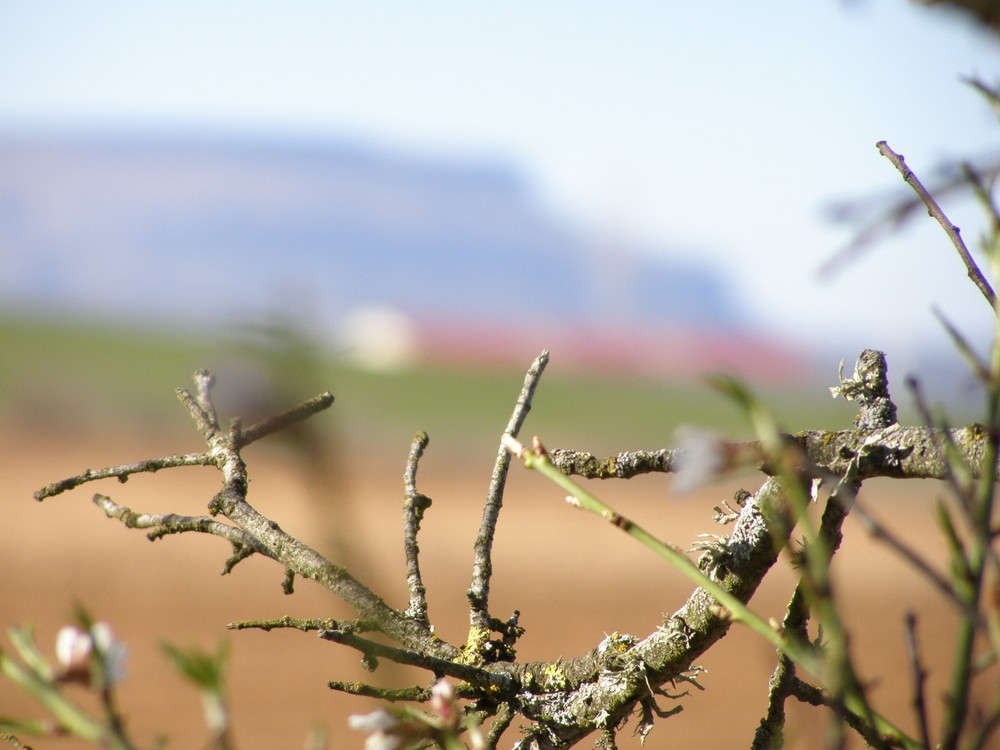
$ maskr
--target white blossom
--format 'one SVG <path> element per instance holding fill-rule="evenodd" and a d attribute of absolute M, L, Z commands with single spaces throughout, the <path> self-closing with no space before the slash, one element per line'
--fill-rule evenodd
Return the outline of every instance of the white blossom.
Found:
<path fill-rule="evenodd" d="M 456 727 L 460 719 L 454 688 L 447 680 L 441 678 L 432 686 L 430 704 L 433 711 L 438 714 L 445 726 Z"/>
<path fill-rule="evenodd" d="M 73 625 L 64 626 L 57 634 L 56 643 L 56 656 L 63 668 L 66 679 L 93 682 L 94 676 L 91 669 L 91 660 L 95 652 L 100 657 L 104 681 L 108 684 L 122 681 L 125 676 L 124 664 L 127 651 L 125 646 L 114 638 L 111 628 L 107 623 L 97 622 L 86 632 Z"/>
<path fill-rule="evenodd" d="M 682 426 L 677 429 L 678 441 L 683 452 L 678 456 L 678 469 L 673 485 L 674 492 L 682 494 L 695 490 L 715 480 L 728 468 L 729 459 L 726 443 L 714 433 L 692 427 Z"/>
<path fill-rule="evenodd" d="M 89 670 L 89 661 L 93 647 L 93 641 L 90 635 L 82 631 L 77 626 L 70 625 L 62 627 L 56 636 L 56 654 L 59 662 L 67 672 L 77 672 Z"/>
<path fill-rule="evenodd" d="M 367 714 L 353 714 L 348 717 L 348 724 L 350 728 L 369 733 L 365 741 L 365 750 L 397 750 L 402 744 L 404 737 L 400 730 L 405 729 L 401 721 L 395 716 L 383 709 L 378 709 Z"/>

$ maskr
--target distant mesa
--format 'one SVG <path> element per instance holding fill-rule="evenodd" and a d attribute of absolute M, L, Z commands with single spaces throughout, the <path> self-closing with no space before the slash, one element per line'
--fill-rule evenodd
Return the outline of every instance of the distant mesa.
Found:
<path fill-rule="evenodd" d="M 8 309 L 36 309 L 115 318 L 151 324 L 206 327 L 291 310 L 368 367 L 391 368 L 430 358 L 455 362 L 525 364 L 545 345 L 581 367 L 628 371 L 697 372 L 734 359 L 750 375 L 768 368 L 767 357 L 794 358 L 786 350 L 760 342 L 745 311 L 719 271 L 694 260 L 670 259 L 620 238 L 602 238 L 548 216 L 513 169 L 497 163 L 457 163 L 411 156 L 343 142 L 153 134 L 6 134 L 0 134 L 0 292 Z"/>

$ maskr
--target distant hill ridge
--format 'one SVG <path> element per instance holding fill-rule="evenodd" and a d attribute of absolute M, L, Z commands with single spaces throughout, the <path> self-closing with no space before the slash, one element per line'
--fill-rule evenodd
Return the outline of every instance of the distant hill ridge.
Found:
<path fill-rule="evenodd" d="M 0 242 L 4 255 L 0 289 L 8 306 L 34 305 L 166 324 L 226 320 L 281 310 L 303 313 L 332 336 L 354 310 L 376 308 L 402 316 L 426 345 L 469 347 L 478 326 L 490 330 L 551 329 L 554 336 L 600 329 L 604 338 L 641 330 L 644 347 L 657 331 L 681 332 L 689 339 L 703 332 L 721 347 L 730 335 L 746 342 L 749 316 L 717 273 L 697 263 L 659 260 L 621 238 L 599 238 L 547 216 L 513 169 L 494 163 L 467 164 L 407 156 L 343 142 L 165 134 L 7 134 L 0 135 Z"/>

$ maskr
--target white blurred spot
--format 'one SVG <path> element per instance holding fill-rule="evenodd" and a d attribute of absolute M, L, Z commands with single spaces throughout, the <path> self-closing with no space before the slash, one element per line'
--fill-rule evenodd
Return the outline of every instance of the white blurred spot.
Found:
<path fill-rule="evenodd" d="M 354 310 L 345 317 L 340 328 L 340 340 L 345 347 L 348 358 L 358 366 L 377 371 L 390 371 L 404 368 L 412 364 L 416 357 L 416 330 L 412 321 L 406 316 L 391 308 L 376 306 L 366 306 Z"/>

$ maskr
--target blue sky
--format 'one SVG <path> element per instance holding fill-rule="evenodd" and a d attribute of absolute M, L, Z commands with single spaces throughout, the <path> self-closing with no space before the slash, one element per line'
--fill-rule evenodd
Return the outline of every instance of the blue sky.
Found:
<path fill-rule="evenodd" d="M 695 253 L 720 267 L 749 308 L 775 334 L 836 344 L 848 360 L 864 345 L 900 351 L 943 337 L 929 311 L 933 304 L 975 334 L 989 331 L 989 311 L 970 285 L 941 231 L 926 218 L 828 281 L 819 282 L 815 270 L 851 236 L 826 218 L 824 208 L 834 200 L 884 195 L 902 184 L 874 146 L 884 138 L 920 173 L 929 175 L 943 160 L 997 152 L 1000 123 L 960 77 L 1000 78 L 1000 45 L 956 19 L 902 0 L 675 3 L 629 0 L 614 2 L 220 2 L 0 0 L 0 127 L 140 127 L 359 139 L 392 149 L 455 158 L 498 158 L 524 171 L 536 195 L 553 211 L 604 238 L 627 237 L 661 253 Z M 973 243 L 982 223 L 970 203 L 944 205 Z"/>

